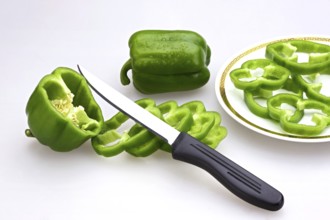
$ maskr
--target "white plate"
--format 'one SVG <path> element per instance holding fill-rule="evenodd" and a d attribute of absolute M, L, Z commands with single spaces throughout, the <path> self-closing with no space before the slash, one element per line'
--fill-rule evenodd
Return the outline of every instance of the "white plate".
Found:
<path fill-rule="evenodd" d="M 244 102 L 242 90 L 236 89 L 230 79 L 229 74 L 232 70 L 240 67 L 242 63 L 248 60 L 260 58 L 265 58 L 265 49 L 268 44 L 273 43 L 277 41 L 281 41 L 293 39 L 301 39 L 324 43 L 330 45 L 330 38 L 322 37 L 294 37 L 290 38 L 285 38 L 264 43 L 255 46 L 239 54 L 228 62 L 221 70 L 216 77 L 215 90 L 217 98 L 221 105 L 228 114 L 238 122 L 250 129 L 264 135 L 275 138 L 289 141 L 300 142 L 325 142 L 330 141 L 330 129 L 329 127 L 320 134 L 319 136 L 307 137 L 290 134 L 282 130 L 279 124 L 274 121 L 261 118 L 250 112 Z"/>

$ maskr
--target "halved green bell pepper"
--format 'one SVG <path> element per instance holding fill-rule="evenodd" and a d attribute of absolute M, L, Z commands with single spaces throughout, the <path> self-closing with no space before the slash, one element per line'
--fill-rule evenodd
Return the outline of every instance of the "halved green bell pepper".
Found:
<path fill-rule="evenodd" d="M 129 38 L 130 58 L 123 66 L 120 73 L 122 85 L 127 85 L 131 82 L 127 75 L 128 70 L 132 70 L 133 83 L 136 89 L 143 93 L 149 94 L 190 90 L 199 88 L 209 81 L 210 73 L 207 67 L 210 61 L 211 52 L 209 47 L 200 35 L 191 31 L 177 30 L 173 31 L 165 30 L 143 30 L 135 33 Z"/>
<path fill-rule="evenodd" d="M 59 67 L 50 74 L 43 77 L 33 92 L 28 101 L 26 108 L 26 112 L 28 119 L 29 130 L 28 128 L 25 135 L 35 137 L 41 143 L 48 146 L 55 151 L 69 151 L 78 147 L 87 140 L 92 137 L 97 135 L 101 130 L 103 122 L 103 116 L 100 108 L 94 99 L 92 94 L 85 79 L 75 71 L 71 69 L 63 67 Z"/>
<path fill-rule="evenodd" d="M 280 65 L 289 69 L 291 72 L 299 74 L 312 74 L 321 72 L 330 69 L 330 46 L 328 45 L 305 40 L 289 40 L 287 41 L 283 41 L 277 42 L 270 44 L 266 47 L 266 57 L 274 61 Z M 299 62 L 297 53 L 306 53 L 309 57 L 308 61 Z"/>

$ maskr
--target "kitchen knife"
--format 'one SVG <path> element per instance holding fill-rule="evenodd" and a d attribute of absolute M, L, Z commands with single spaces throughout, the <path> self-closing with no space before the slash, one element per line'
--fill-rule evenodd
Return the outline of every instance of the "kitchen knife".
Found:
<path fill-rule="evenodd" d="M 107 102 L 134 120 L 147 128 L 152 132 L 167 142 L 172 146 L 172 157 L 177 160 L 183 161 L 197 166 L 208 172 L 234 194 L 245 201 L 256 206 L 267 210 L 276 211 L 282 208 L 284 201 L 284 197 L 279 191 L 224 156 L 217 151 L 202 143 L 186 133 L 178 131 L 163 121 L 147 111 L 125 96 L 117 91 L 82 67 L 78 65 L 78 70 L 85 78 L 92 89 Z"/>

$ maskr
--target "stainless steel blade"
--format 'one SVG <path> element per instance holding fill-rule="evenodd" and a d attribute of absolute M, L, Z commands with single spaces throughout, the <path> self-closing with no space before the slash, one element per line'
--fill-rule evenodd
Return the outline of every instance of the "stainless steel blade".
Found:
<path fill-rule="evenodd" d="M 179 135 L 181 133 L 163 121 L 147 111 L 125 96 L 111 87 L 103 81 L 95 76 L 89 72 L 83 67 L 78 65 L 79 72 L 83 75 L 92 89 L 105 100 L 110 104 L 119 110 L 127 115 L 135 121 L 146 127 L 154 133 L 162 138 L 172 145 Z"/>

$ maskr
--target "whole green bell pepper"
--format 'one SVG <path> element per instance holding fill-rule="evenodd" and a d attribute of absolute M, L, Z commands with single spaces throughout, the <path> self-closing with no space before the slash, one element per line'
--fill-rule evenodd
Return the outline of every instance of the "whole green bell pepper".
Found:
<path fill-rule="evenodd" d="M 209 47 L 200 35 L 191 31 L 178 30 L 174 31 L 164 30 L 143 30 L 135 33 L 129 38 L 130 58 L 123 66 L 120 73 L 122 85 L 127 85 L 131 82 L 127 75 L 128 71 L 132 70 L 133 83 L 136 89 L 143 93 L 149 94 L 189 90 L 196 89 L 206 84 L 210 78 L 210 73 L 207 67 L 210 61 L 211 52 Z"/>
<path fill-rule="evenodd" d="M 55 151 L 69 151 L 78 147 L 87 140 L 92 137 L 97 135 L 101 130 L 103 122 L 103 117 L 100 108 L 94 99 L 92 94 L 85 79 L 75 71 L 71 69 L 63 67 L 59 67 L 50 74 L 43 77 L 33 92 L 28 101 L 26 108 L 26 112 L 28 119 L 29 130 L 28 128 L 25 135 L 35 137 L 41 143 L 48 146 Z"/>
<path fill-rule="evenodd" d="M 287 41 L 283 41 L 277 42 L 270 44 L 266 47 L 266 57 L 274 61 L 280 65 L 290 70 L 291 72 L 299 74 L 312 74 L 321 72 L 330 69 L 330 46 L 328 45 L 305 40 L 289 40 Z M 309 57 L 308 61 L 299 62 L 297 53 L 306 53 Z"/>

